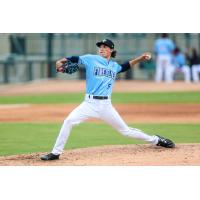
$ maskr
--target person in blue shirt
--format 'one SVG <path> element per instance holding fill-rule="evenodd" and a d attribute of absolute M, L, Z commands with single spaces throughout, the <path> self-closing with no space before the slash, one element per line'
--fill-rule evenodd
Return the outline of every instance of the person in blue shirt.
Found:
<path fill-rule="evenodd" d="M 156 40 L 154 44 L 154 50 L 156 57 L 156 68 L 155 77 L 155 81 L 159 83 L 160 82 L 164 79 L 164 81 L 168 83 L 172 81 L 171 80 L 172 67 L 170 63 L 171 63 L 172 53 L 175 47 L 175 46 L 172 40 L 169 38 L 167 33 L 163 33 L 161 37 Z"/>
<path fill-rule="evenodd" d="M 80 56 L 75 56 L 63 58 L 56 62 L 56 70 L 62 72 L 62 66 L 68 59 L 72 62 L 81 64 L 85 67 L 86 71 L 86 92 L 85 99 L 78 107 L 74 109 L 64 121 L 59 134 L 57 138 L 56 142 L 51 153 L 42 156 L 41 159 L 46 161 L 58 159 L 64 148 L 66 142 L 70 134 L 71 130 L 73 126 L 82 122 L 90 118 L 95 118 L 100 119 L 104 121 L 110 125 L 120 133 L 125 136 L 133 138 L 142 140 L 150 143 L 156 145 L 168 148 L 172 148 L 176 146 L 172 141 L 163 137 L 156 135 L 151 136 L 138 129 L 133 128 L 128 126 L 124 121 L 119 114 L 112 105 L 111 100 L 112 89 L 116 79 L 117 74 L 127 71 L 129 69 L 139 62 L 148 60 L 150 57 L 148 53 L 145 53 L 140 56 L 136 58 L 126 62 L 121 65 L 111 59 L 116 56 L 116 52 L 114 48 L 114 44 L 110 39 L 105 39 L 96 43 L 98 49 L 98 55 L 87 54 Z"/>
<path fill-rule="evenodd" d="M 180 73 L 184 74 L 184 79 L 186 83 L 190 83 L 191 81 L 191 74 L 190 69 L 188 65 L 186 65 L 186 61 L 185 56 L 180 50 L 178 47 L 176 47 L 173 52 L 172 63 L 171 63 L 173 67 L 173 70 L 171 75 L 171 79 L 173 79 L 175 73 Z"/>

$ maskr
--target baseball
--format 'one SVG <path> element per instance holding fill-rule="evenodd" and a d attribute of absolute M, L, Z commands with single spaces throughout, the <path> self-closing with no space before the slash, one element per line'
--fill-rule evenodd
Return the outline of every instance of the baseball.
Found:
<path fill-rule="evenodd" d="M 147 54 L 146 54 L 145 58 L 148 60 L 152 59 L 151 58 L 151 54 L 149 53 Z"/>

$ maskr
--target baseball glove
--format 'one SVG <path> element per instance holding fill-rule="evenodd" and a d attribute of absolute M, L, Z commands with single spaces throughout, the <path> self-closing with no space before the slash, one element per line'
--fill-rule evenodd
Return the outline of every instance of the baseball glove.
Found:
<path fill-rule="evenodd" d="M 73 63 L 69 60 L 66 60 L 68 61 L 64 64 L 58 69 L 57 68 L 57 72 L 60 72 L 70 74 L 74 73 L 79 70 L 80 67 L 79 66 L 77 63 Z"/>

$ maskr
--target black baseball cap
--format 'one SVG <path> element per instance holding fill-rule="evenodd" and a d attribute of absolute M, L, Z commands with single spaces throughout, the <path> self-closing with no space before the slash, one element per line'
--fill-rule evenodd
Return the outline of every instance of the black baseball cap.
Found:
<path fill-rule="evenodd" d="M 107 39 L 105 39 L 101 41 L 96 43 L 97 47 L 99 47 L 103 44 L 107 46 L 112 49 L 114 49 L 114 44 L 111 40 Z"/>

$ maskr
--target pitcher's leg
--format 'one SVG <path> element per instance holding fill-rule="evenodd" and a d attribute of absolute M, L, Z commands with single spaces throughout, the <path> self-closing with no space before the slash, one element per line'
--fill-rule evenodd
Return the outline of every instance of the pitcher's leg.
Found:
<path fill-rule="evenodd" d="M 61 128 L 55 144 L 52 151 L 53 154 L 57 155 L 61 154 L 63 150 L 69 136 L 73 125 L 75 125 L 76 121 L 78 124 L 78 120 L 74 119 L 73 120 L 69 117 L 65 119 Z"/>
<path fill-rule="evenodd" d="M 120 133 L 125 136 L 141 140 L 154 144 L 157 144 L 158 142 L 158 137 L 156 136 L 151 136 L 138 129 L 132 128 L 127 126 L 126 124 L 115 109 L 111 104 L 107 109 L 105 109 L 101 116 L 100 116 L 102 120 L 103 120 L 109 124 L 114 128 Z"/>
<path fill-rule="evenodd" d="M 67 141 L 70 134 L 71 130 L 73 126 L 78 124 L 82 122 L 91 117 L 97 117 L 95 112 L 91 109 L 87 102 L 83 102 L 81 105 L 74 109 L 64 121 L 59 134 L 57 138 L 56 142 L 52 151 L 52 153 L 56 155 L 61 154 Z"/>

